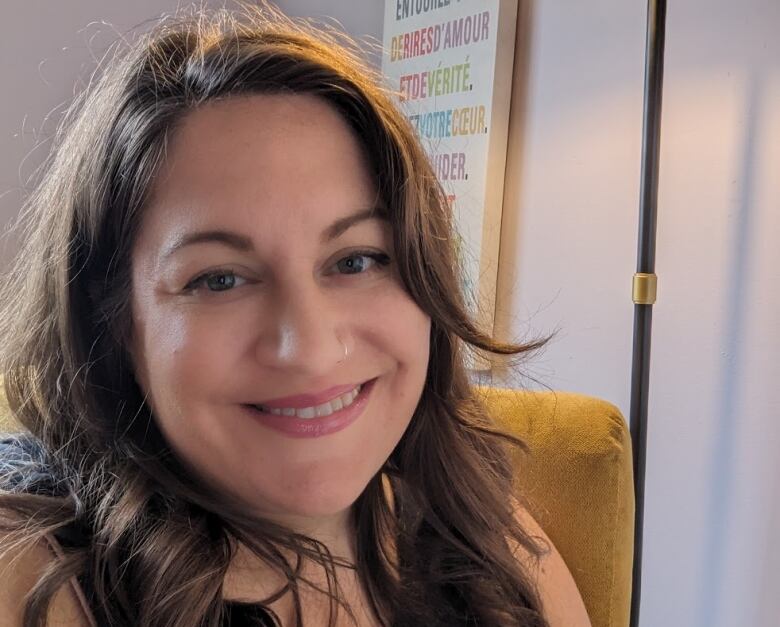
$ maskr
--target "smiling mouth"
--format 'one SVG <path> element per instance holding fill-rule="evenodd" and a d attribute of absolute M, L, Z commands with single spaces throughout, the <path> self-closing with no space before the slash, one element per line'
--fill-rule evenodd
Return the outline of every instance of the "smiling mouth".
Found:
<path fill-rule="evenodd" d="M 298 408 L 270 408 L 260 404 L 251 405 L 256 409 L 264 413 L 273 415 L 294 417 L 302 419 L 310 419 L 328 416 L 335 412 L 350 406 L 355 400 L 358 395 L 365 384 L 359 384 L 352 390 L 336 397 L 327 402 L 314 406 Z"/>

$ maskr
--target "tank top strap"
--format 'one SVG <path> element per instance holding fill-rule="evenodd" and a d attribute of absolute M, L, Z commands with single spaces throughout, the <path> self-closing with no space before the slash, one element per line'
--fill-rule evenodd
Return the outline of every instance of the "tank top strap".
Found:
<path fill-rule="evenodd" d="M 83 615 L 90 627 L 98 627 L 98 624 L 91 609 L 90 608 L 83 590 L 76 577 L 72 576 L 68 582 L 77 600 Z M 53 553 L 59 558 L 64 558 L 64 553 L 60 544 L 52 534 L 46 534 L 44 537 Z"/>

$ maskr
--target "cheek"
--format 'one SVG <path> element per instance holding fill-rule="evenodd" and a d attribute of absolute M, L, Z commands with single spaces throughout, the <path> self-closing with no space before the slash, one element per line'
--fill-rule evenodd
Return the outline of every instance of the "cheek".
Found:
<path fill-rule="evenodd" d="M 371 338 L 367 343 L 376 347 L 388 363 L 387 396 L 383 401 L 397 410 L 385 414 L 393 430 L 406 427 L 416 407 L 425 384 L 428 369 L 430 340 L 431 320 L 401 287 L 378 296 L 372 303 L 365 319 L 363 331 Z"/>
<path fill-rule="evenodd" d="M 134 316 L 137 333 L 136 369 L 143 374 L 139 383 L 145 393 L 156 423 L 166 440 L 181 457 L 208 480 L 222 486 L 225 482 L 222 474 L 237 450 L 237 445 L 228 430 L 222 429 L 214 419 L 215 411 L 228 395 L 226 385 L 230 373 L 236 372 L 234 349 L 227 345 L 235 339 L 235 334 L 226 331 L 242 327 L 225 321 L 223 316 L 217 320 L 186 310 L 159 307 L 144 309 Z"/>
<path fill-rule="evenodd" d="M 424 312 L 419 307 L 403 289 L 399 287 L 383 294 L 372 301 L 370 308 L 371 316 L 366 318 L 374 333 L 381 338 L 386 350 L 397 358 L 402 364 L 411 369 L 426 371 L 428 362 L 431 321 L 429 316 Z"/>
<path fill-rule="evenodd" d="M 223 325 L 216 325 L 182 311 L 168 310 L 162 308 L 146 307 L 134 311 L 134 360 L 139 383 L 147 395 L 153 411 L 164 421 L 172 415 L 180 415 L 187 399 L 194 399 L 208 390 L 207 382 L 213 379 L 213 373 L 220 370 L 219 360 L 226 358 L 230 351 L 224 350 L 226 339 L 220 331 Z"/>

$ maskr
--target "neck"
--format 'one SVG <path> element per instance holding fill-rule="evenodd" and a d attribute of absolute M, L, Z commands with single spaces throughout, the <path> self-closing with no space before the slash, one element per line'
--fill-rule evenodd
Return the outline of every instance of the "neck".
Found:
<path fill-rule="evenodd" d="M 268 564 L 242 543 L 240 543 L 227 571 L 223 587 L 223 598 L 257 602 L 270 596 L 282 588 L 287 582 L 286 577 L 275 567 Z M 322 543 L 334 558 L 338 558 L 354 565 L 356 556 L 355 537 L 351 522 L 350 510 L 324 519 L 286 521 L 285 525 L 293 531 L 309 537 Z M 325 574 L 322 566 L 310 560 L 304 560 L 301 566 L 301 575 L 319 585 L 327 586 Z M 293 568 L 296 563 L 296 557 L 293 551 L 281 550 Z M 350 569 L 337 568 L 337 573 L 341 578 L 350 579 L 344 572 Z"/>
<path fill-rule="evenodd" d="M 275 568 L 265 562 L 244 545 L 239 545 L 225 577 L 222 598 L 247 602 L 260 602 L 281 591 L 287 583 L 286 577 Z M 300 519 L 284 523 L 291 529 L 321 542 L 328 548 L 334 558 L 340 558 L 354 565 L 356 561 L 356 534 L 352 524 L 351 508 L 341 513 L 318 521 Z M 336 566 L 336 573 L 346 601 L 364 614 L 366 625 L 375 624 L 373 619 L 369 620 L 368 604 L 355 570 Z M 310 561 L 303 561 L 300 574 L 319 587 L 327 589 L 327 582 L 322 566 Z M 286 594 L 270 605 L 280 616 L 291 616 L 292 608 L 291 594 Z M 395 505 L 391 485 L 387 476 L 383 476 L 383 487 L 392 511 Z M 314 591 L 304 584 L 299 588 L 303 597 L 310 597 Z M 282 551 L 292 566 L 296 565 L 296 557 L 293 553 Z M 310 604 L 320 606 L 324 598 L 322 594 Z M 392 556 L 394 547 L 391 542 L 387 548 Z"/>

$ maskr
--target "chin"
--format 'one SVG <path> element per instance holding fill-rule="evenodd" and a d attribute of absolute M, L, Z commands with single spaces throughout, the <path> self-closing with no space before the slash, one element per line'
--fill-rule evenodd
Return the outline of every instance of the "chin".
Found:
<path fill-rule="evenodd" d="M 314 517 L 324 517 L 336 515 L 350 509 L 357 500 L 362 492 L 362 490 L 357 492 L 352 491 L 348 492 L 344 492 L 324 491 L 316 493 L 308 493 L 301 495 L 297 502 L 290 504 L 290 509 L 296 509 L 299 516 Z"/>
<path fill-rule="evenodd" d="M 272 511 L 272 518 L 284 519 L 285 517 L 316 518 L 325 518 L 339 515 L 350 509 L 362 493 L 367 482 L 357 485 L 347 485 L 342 481 L 333 481 L 304 485 L 290 486 L 285 490 L 276 494 L 268 494 L 268 498 L 254 504 L 256 509 L 267 514 Z"/>

